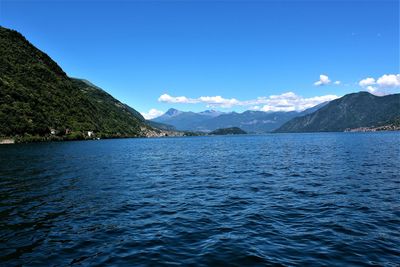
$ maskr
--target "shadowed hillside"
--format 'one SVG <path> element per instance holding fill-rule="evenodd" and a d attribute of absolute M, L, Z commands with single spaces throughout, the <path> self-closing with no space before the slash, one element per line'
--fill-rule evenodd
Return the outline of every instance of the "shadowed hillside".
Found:
<path fill-rule="evenodd" d="M 144 136 L 146 129 L 152 129 L 145 124 L 145 120 L 136 110 L 120 102 L 101 89 L 87 81 L 69 78 L 63 70 L 47 55 L 36 48 L 19 33 L 15 31 L 0 27 L 0 136 L 45 136 L 50 134 L 53 128 L 58 135 L 64 135 L 68 132 L 68 137 L 73 139 L 82 137 L 86 131 L 93 131 L 98 136 L 106 137 L 123 136 Z"/>
<path fill-rule="evenodd" d="M 300 117 L 294 118 L 280 127 L 276 132 L 311 132 L 344 131 L 348 129 L 363 127 L 374 127 L 392 124 L 399 120 L 400 116 L 400 94 L 396 94 L 378 97 L 367 92 L 360 92 L 346 95 L 341 98 L 332 101 L 328 104 L 320 109 L 310 114 Z"/>

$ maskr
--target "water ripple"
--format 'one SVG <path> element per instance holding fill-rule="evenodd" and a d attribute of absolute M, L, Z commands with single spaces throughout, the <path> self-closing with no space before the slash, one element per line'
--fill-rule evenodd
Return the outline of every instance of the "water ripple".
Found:
<path fill-rule="evenodd" d="M 132 139 L 0 146 L 0 265 L 9 266 L 75 265 L 80 266 L 172 266 L 176 265 L 217 266 L 306 266 L 310 265 L 343 266 L 400 266 L 400 174 L 400 133 L 325 133 L 321 134 L 281 134 L 277 135 L 149 139 Z"/>

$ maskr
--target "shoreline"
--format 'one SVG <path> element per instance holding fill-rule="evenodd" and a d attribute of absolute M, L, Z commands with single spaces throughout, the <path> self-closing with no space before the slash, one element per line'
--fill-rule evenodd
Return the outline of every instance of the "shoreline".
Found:
<path fill-rule="evenodd" d="M 175 134 L 136 136 L 111 136 L 99 138 L 98 137 L 92 138 L 67 138 L 63 137 L 43 136 L 34 136 L 34 138 L 14 137 L 0 137 L 0 145 L 26 144 L 33 143 L 56 142 L 84 141 L 95 141 L 113 139 L 145 139 L 164 138 L 187 137 L 197 137 L 212 136 L 216 137 L 221 136 L 242 136 L 259 135 L 282 134 L 289 134 L 291 133 L 285 132 L 275 132 L 259 133 L 255 134 L 251 133 L 243 134 L 212 135 L 206 134 L 199 134 L 188 132 L 177 132 L 180 134 L 173 135 Z M 296 132 L 290 134 L 305 134 L 334 133 L 361 133 L 384 132 L 400 132 L 400 129 L 370 130 L 365 130 L 369 128 L 358 128 L 349 130 L 333 132 Z"/>
<path fill-rule="evenodd" d="M 15 144 L 15 139 L 11 138 L 7 138 L 3 139 L 0 139 L 0 145 Z"/>

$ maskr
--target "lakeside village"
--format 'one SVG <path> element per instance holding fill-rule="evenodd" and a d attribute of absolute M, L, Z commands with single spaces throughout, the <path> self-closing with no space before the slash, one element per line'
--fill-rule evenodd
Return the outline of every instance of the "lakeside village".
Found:
<path fill-rule="evenodd" d="M 48 141 L 71 140 L 100 140 L 101 138 L 96 136 L 95 131 L 85 131 L 77 133 L 73 132 L 69 129 L 61 130 L 57 130 L 53 128 L 49 128 L 49 136 L 33 136 L 25 137 L 27 136 L 20 137 L 18 136 L 14 138 L 6 137 L 0 137 L 0 144 L 13 144 L 22 142 L 43 141 Z"/>
<path fill-rule="evenodd" d="M 59 130 L 52 128 L 48 129 L 48 134 L 44 136 L 34 135 L 29 135 L 10 137 L 0 137 L 0 145 L 4 144 L 27 143 L 32 142 L 55 141 L 62 141 L 85 140 L 95 140 L 115 138 L 135 138 L 142 137 L 146 138 L 169 137 L 192 136 L 200 134 L 190 132 L 182 131 L 163 130 L 154 128 L 144 127 L 140 127 L 140 133 L 136 135 L 125 135 L 117 133 L 115 134 L 97 133 L 93 130 L 77 131 L 72 131 L 68 128 Z"/>

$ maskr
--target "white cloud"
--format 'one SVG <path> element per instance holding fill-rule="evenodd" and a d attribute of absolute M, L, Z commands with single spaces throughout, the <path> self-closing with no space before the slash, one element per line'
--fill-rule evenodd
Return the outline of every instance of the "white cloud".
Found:
<path fill-rule="evenodd" d="M 206 104 L 211 107 L 215 106 L 226 107 L 231 107 L 239 104 L 239 102 L 238 100 L 233 98 L 229 99 L 222 98 L 221 96 L 203 96 L 198 98 L 199 101 Z"/>
<path fill-rule="evenodd" d="M 178 98 L 189 100 L 185 102 L 177 102 L 175 97 L 165 94 L 159 97 L 159 101 L 169 103 L 203 103 L 210 107 L 214 107 L 229 108 L 235 106 L 245 106 L 252 110 L 271 111 L 301 111 L 327 101 L 330 101 L 339 97 L 335 95 L 329 95 L 306 98 L 299 96 L 292 92 L 288 92 L 278 95 L 272 95 L 268 97 L 258 97 L 257 99 L 241 101 L 234 98 L 228 99 L 218 96 L 203 96 L 194 99 L 185 97 L 180 97 Z"/>
<path fill-rule="evenodd" d="M 387 74 L 383 75 L 377 79 L 370 77 L 363 79 L 359 82 L 359 85 L 364 89 L 365 89 L 371 93 L 378 95 L 384 95 L 392 93 L 398 92 L 400 88 L 400 74 Z"/>
<path fill-rule="evenodd" d="M 340 85 L 341 83 L 341 81 L 335 81 L 334 84 L 336 85 Z"/>
<path fill-rule="evenodd" d="M 315 106 L 324 102 L 333 100 L 339 97 L 335 95 L 316 96 L 318 97 L 305 98 L 297 95 L 292 92 L 288 92 L 280 95 L 273 95 L 268 98 L 264 98 L 262 102 L 265 104 L 258 110 L 265 111 L 301 111 Z"/>
<path fill-rule="evenodd" d="M 370 85 L 366 87 L 367 91 L 369 91 L 371 93 L 375 93 L 376 92 L 378 88 Z"/>
<path fill-rule="evenodd" d="M 236 99 L 232 98 L 230 99 L 226 99 L 220 96 L 202 96 L 198 98 L 188 98 L 184 96 L 174 97 L 167 94 L 162 94 L 158 99 L 159 102 L 170 103 L 183 103 L 187 104 L 204 103 L 209 107 L 222 107 L 226 108 L 234 106 L 239 104 L 240 102 Z"/>
<path fill-rule="evenodd" d="M 255 110 L 256 111 L 261 109 L 261 107 L 256 105 L 257 106 L 253 106 L 248 109 L 250 110 Z"/>
<path fill-rule="evenodd" d="M 145 119 L 149 120 L 160 116 L 163 114 L 164 114 L 164 112 L 153 108 L 154 109 L 151 109 L 147 112 L 141 112 L 141 113 Z"/>
<path fill-rule="evenodd" d="M 400 87 L 400 74 L 395 75 L 393 74 L 385 75 L 387 74 L 385 74 L 378 79 L 376 83 L 381 87 Z"/>
<path fill-rule="evenodd" d="M 362 87 L 367 87 L 375 84 L 375 79 L 370 77 L 369 77 L 367 78 L 366 78 L 360 81 L 359 84 Z"/>
<path fill-rule="evenodd" d="M 321 74 L 320 77 L 320 79 L 313 84 L 316 86 L 321 86 L 329 84 L 331 81 L 327 75 Z"/>
<path fill-rule="evenodd" d="M 184 96 L 173 97 L 167 94 L 164 94 L 160 96 L 158 100 L 159 102 L 174 103 L 198 103 L 198 101 L 194 99 L 190 99 Z"/>

